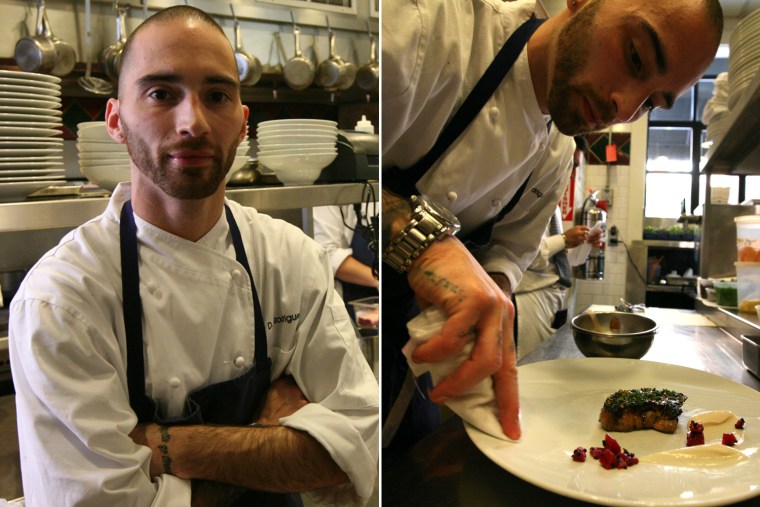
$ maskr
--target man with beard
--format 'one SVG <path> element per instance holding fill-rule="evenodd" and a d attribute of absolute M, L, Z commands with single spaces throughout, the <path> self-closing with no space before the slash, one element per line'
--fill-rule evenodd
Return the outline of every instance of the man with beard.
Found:
<path fill-rule="evenodd" d="M 245 505 L 298 505 L 300 496 L 287 493 L 317 491 L 334 503 L 364 504 L 373 490 L 377 466 L 377 383 L 358 347 L 345 307 L 333 288 L 331 267 L 321 248 L 297 228 L 225 199 L 224 177 L 246 132 L 248 109 L 242 105 L 235 57 L 226 35 L 211 17 L 192 7 L 182 6 L 160 11 L 132 33 L 122 57 L 118 99 L 109 99 L 105 120 L 112 139 L 127 145 L 131 158 L 131 184 L 118 185 L 104 213 L 70 233 L 34 266 L 11 304 L 10 338 L 18 417 L 21 464 L 26 505 L 158 506 Z"/>
<path fill-rule="evenodd" d="M 382 273 L 383 395 L 383 444 L 401 452 L 436 424 L 437 410 L 424 396 L 440 404 L 492 376 L 498 415 L 505 436 L 520 438 L 519 411 L 511 294 L 533 257 L 569 174 L 573 150 L 572 135 L 603 129 L 613 123 L 634 121 L 655 107 L 670 108 L 676 97 L 694 84 L 713 59 L 722 34 L 722 13 L 718 0 L 568 0 L 565 10 L 549 19 L 537 0 L 383 0 L 382 53 L 383 269 Z M 448 317 L 442 332 L 414 351 L 413 361 L 434 363 L 455 355 L 470 341 L 476 340 L 470 358 L 431 390 L 424 377 L 411 382 L 401 348 L 407 338 L 405 324 L 419 309 L 431 305 L 442 307 Z"/>

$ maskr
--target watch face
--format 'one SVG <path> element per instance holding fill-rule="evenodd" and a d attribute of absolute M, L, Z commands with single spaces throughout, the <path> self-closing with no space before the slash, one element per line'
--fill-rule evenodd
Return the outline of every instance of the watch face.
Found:
<path fill-rule="evenodd" d="M 412 196 L 413 201 L 417 204 L 424 207 L 432 214 L 440 218 L 442 222 L 451 224 L 458 229 L 460 225 L 458 218 L 445 207 L 435 201 L 432 200 L 423 195 L 418 196 Z"/>

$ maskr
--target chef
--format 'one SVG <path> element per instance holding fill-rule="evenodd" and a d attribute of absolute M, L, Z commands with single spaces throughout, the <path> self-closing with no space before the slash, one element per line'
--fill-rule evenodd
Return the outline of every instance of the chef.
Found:
<path fill-rule="evenodd" d="M 437 410 L 429 402 L 443 403 L 491 375 L 502 428 L 507 437 L 520 438 L 520 427 L 511 294 L 533 257 L 569 174 L 573 150 L 571 135 L 603 129 L 614 123 L 634 121 L 655 107 L 670 108 L 677 96 L 692 86 L 712 61 L 722 35 L 722 14 L 718 0 L 629 1 L 621 0 L 568 0 L 565 10 L 550 19 L 536 0 L 383 0 L 383 11 L 394 14 L 383 18 L 382 39 L 383 250 L 385 267 L 382 274 L 384 445 L 401 452 L 436 425 Z M 470 359 L 426 394 L 425 379 L 410 380 L 401 348 L 406 340 L 405 323 L 416 311 L 419 306 L 438 305 L 448 316 L 443 332 L 415 350 L 414 361 L 434 363 L 458 353 L 469 341 L 476 341 Z"/>
<path fill-rule="evenodd" d="M 118 99 L 108 100 L 106 126 L 114 141 L 126 144 L 131 156 L 131 183 L 119 184 L 103 214 L 71 232 L 33 267 L 14 300 L 10 320 L 10 347 L 16 391 L 22 475 L 26 505 L 155 506 L 226 505 L 298 505 L 298 493 L 317 490 L 333 504 L 364 505 L 373 490 L 377 466 L 377 382 L 358 348 L 348 314 L 332 286 L 332 272 L 322 249 L 297 228 L 225 199 L 224 177 L 246 132 L 248 110 L 241 102 L 237 70 L 231 45 L 215 20 L 196 8 L 179 6 L 156 13 L 133 32 L 123 52 Z"/>

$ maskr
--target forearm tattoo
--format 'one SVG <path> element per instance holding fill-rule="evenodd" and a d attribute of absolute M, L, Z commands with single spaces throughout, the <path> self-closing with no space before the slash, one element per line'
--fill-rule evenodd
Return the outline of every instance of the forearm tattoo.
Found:
<path fill-rule="evenodd" d="M 169 454 L 168 443 L 171 439 L 171 435 L 169 433 L 169 428 L 166 426 L 160 426 L 159 431 L 161 438 L 161 443 L 157 447 L 161 454 L 161 460 L 166 474 L 172 474 L 172 466 L 173 460 Z"/>
<path fill-rule="evenodd" d="M 459 296 L 459 302 L 464 301 L 464 291 L 455 283 L 447 278 L 437 274 L 436 272 L 429 270 L 423 270 L 421 273 L 424 278 L 432 285 L 443 288 L 452 294 Z"/>

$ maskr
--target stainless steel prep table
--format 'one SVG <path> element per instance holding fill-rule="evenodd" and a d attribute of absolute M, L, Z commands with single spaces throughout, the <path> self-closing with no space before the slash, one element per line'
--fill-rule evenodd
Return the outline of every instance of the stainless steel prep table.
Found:
<path fill-rule="evenodd" d="M 455 415 L 415 446 L 402 458 L 389 465 L 383 464 L 382 485 L 383 505 L 420 507 L 429 505 L 473 507 L 548 506 L 572 507 L 592 504 L 575 500 L 549 492 L 516 477 L 493 462 L 478 450 L 466 434 L 461 419 Z M 711 372 L 760 391 L 760 380 L 745 370 L 741 362 L 742 352 L 741 342 L 718 327 L 683 324 L 699 314 L 686 310 L 668 310 L 682 323 L 663 323 L 652 347 L 643 359 L 690 367 Z M 523 365 L 546 360 L 583 357 L 574 344 L 571 327 L 568 322 L 556 334 L 518 363 Z M 760 503 L 758 498 L 732 505 L 745 507 L 756 506 Z"/>

